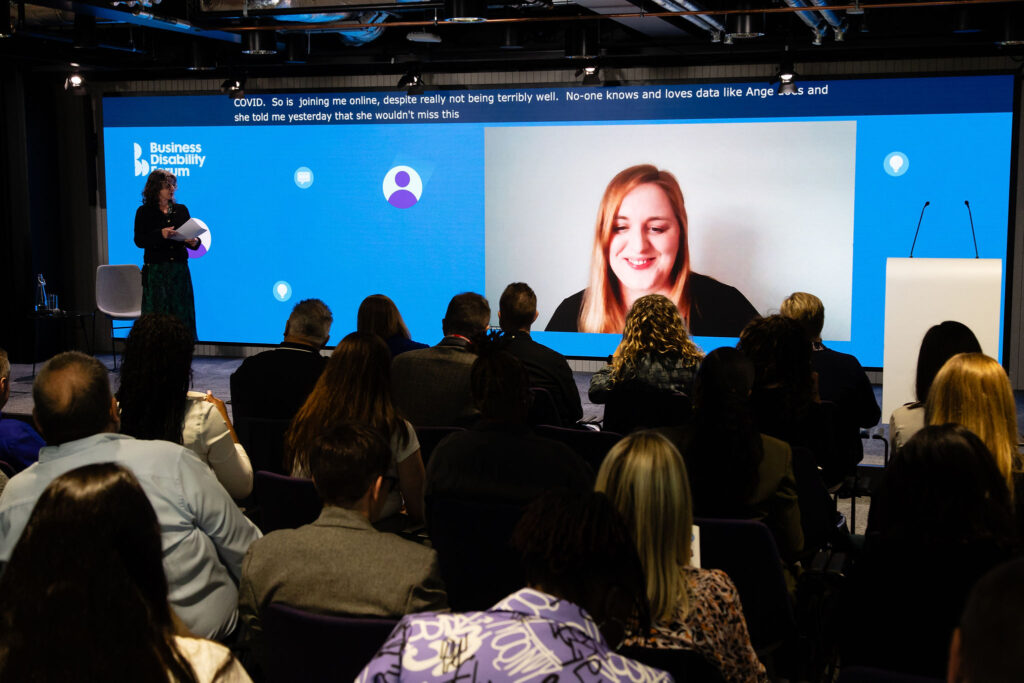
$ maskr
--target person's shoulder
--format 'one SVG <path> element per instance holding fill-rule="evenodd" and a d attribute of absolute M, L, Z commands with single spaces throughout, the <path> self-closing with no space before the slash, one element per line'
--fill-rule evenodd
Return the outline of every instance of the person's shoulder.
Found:
<path fill-rule="evenodd" d="M 713 598 L 723 598 L 731 601 L 738 593 L 734 583 L 725 571 L 720 569 L 694 568 L 690 567 L 686 569 L 691 586 L 694 590 L 694 594 L 699 594 Z"/>
<path fill-rule="evenodd" d="M 695 297 L 701 296 L 716 297 L 738 297 L 746 301 L 746 297 L 736 287 L 720 281 L 710 276 L 694 272 L 689 272 L 691 293 Z"/>
<path fill-rule="evenodd" d="M 545 328 L 545 331 L 578 332 L 578 319 L 580 310 L 586 289 L 584 289 L 566 298 L 559 304 Z"/>

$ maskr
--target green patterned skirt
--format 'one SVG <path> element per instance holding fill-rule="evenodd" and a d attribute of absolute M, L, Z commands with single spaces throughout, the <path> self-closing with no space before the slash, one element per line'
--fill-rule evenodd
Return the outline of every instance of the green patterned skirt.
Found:
<path fill-rule="evenodd" d="M 188 263 L 170 262 L 171 263 L 149 264 L 145 265 L 142 270 L 143 295 L 142 302 L 142 313 L 163 313 L 173 315 L 183 321 L 192 334 L 193 339 L 196 339 L 196 331 L 193 290 Z"/>

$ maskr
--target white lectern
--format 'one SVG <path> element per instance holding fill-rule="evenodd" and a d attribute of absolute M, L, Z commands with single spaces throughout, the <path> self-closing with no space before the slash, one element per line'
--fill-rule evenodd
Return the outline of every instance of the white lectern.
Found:
<path fill-rule="evenodd" d="M 994 358 L 999 358 L 1000 336 L 1002 261 L 997 259 L 907 258 L 888 258 L 886 272 L 884 339 L 884 370 L 882 419 L 886 421 L 896 407 L 915 400 L 914 386 L 918 351 L 924 335 L 931 326 L 947 320 L 958 321 L 968 326 L 976 335 L 984 353 Z"/>

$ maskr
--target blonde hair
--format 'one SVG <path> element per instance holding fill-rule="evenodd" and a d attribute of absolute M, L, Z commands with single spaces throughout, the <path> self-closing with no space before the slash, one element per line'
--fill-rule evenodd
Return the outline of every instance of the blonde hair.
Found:
<path fill-rule="evenodd" d="M 824 321 L 824 307 L 822 301 L 815 295 L 804 292 L 795 292 L 784 300 L 780 308 L 780 315 L 792 319 L 799 323 L 812 342 L 820 339 Z"/>
<path fill-rule="evenodd" d="M 661 623 L 674 618 L 684 619 L 690 608 L 690 597 L 683 568 L 689 564 L 691 553 L 690 543 L 693 519 L 690 489 L 684 461 L 675 446 L 665 436 L 653 431 L 638 431 L 622 439 L 609 451 L 598 473 L 595 490 L 606 494 L 626 521 L 637 547 L 646 578 L 646 589 L 653 619 Z"/>
<path fill-rule="evenodd" d="M 996 464 L 1013 495 L 1013 473 L 1021 470 L 1021 459 L 1017 447 L 1019 439 L 1015 399 L 1007 374 L 996 360 L 981 353 L 960 353 L 949 359 L 938 372 L 931 386 L 926 403 L 926 422 L 930 425 L 953 423 L 962 425 L 979 437 L 995 458 Z"/>
<path fill-rule="evenodd" d="M 651 293 L 636 300 L 625 320 L 622 340 L 612 361 L 612 379 L 617 380 L 629 375 L 636 368 L 637 362 L 642 356 L 672 357 L 681 356 L 687 366 L 696 367 L 704 356 L 703 352 L 690 338 L 676 306 L 665 296 Z"/>
<path fill-rule="evenodd" d="M 620 333 L 626 314 L 626 306 L 619 283 L 611 268 L 608 254 L 617 213 L 625 197 L 634 189 L 645 184 L 656 184 L 665 194 L 673 209 L 680 231 L 677 253 L 671 272 L 672 283 L 671 297 L 684 321 L 689 320 L 690 304 L 688 288 L 689 262 L 685 203 L 677 179 L 670 173 L 648 164 L 629 167 L 617 174 L 607 186 L 600 204 L 595 227 L 590 280 L 581 305 L 578 326 L 579 332 Z"/>

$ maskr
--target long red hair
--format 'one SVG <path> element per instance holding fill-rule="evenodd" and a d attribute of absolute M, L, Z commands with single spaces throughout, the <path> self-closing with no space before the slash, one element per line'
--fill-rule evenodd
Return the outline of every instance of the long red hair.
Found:
<path fill-rule="evenodd" d="M 622 333 L 628 307 L 618 281 L 611 268 L 608 256 L 616 216 L 624 198 L 634 189 L 645 184 L 654 184 L 661 188 L 672 206 L 680 230 L 678 251 L 671 272 L 672 284 L 669 298 L 675 303 L 684 322 L 688 327 L 690 307 L 688 288 L 689 262 L 686 209 L 681 189 L 673 174 L 648 163 L 630 167 L 618 173 L 607 186 L 601 201 L 595 226 L 590 282 L 581 305 L 578 324 L 579 332 Z"/>

